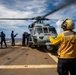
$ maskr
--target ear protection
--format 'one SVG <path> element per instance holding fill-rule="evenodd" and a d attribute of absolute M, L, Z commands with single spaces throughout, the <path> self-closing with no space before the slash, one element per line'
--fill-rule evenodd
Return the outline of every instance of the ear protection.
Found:
<path fill-rule="evenodd" d="M 65 22 L 69 19 L 64 20 L 64 21 L 61 26 L 61 28 L 66 29 L 67 27 L 67 23 Z"/>

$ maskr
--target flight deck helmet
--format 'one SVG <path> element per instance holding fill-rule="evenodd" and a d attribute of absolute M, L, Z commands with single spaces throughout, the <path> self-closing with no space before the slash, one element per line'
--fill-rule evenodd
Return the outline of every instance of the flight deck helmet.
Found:
<path fill-rule="evenodd" d="M 64 20 L 61 26 L 62 29 L 69 30 L 73 30 L 74 28 L 74 24 L 73 20 L 69 19 L 65 19 L 67 20 Z"/>

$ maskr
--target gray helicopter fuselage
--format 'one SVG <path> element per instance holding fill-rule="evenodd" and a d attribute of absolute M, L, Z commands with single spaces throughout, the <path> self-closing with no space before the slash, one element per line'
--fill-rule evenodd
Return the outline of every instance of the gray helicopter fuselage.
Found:
<path fill-rule="evenodd" d="M 48 36 L 52 35 L 54 37 L 58 36 L 57 35 L 55 28 L 53 26 L 42 24 L 36 24 L 34 27 L 30 28 L 30 33 L 32 41 L 33 46 L 34 45 L 43 46 L 48 45 L 52 45 L 50 41 L 49 40 Z"/>

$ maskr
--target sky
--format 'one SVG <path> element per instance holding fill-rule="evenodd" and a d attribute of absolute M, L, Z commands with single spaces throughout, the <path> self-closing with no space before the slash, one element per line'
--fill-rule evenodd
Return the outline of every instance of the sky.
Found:
<path fill-rule="evenodd" d="M 0 18 L 30 18 L 40 16 L 42 16 L 46 14 L 59 6 L 66 2 L 68 0 L 0 0 Z M 6 34 L 6 38 L 10 38 L 12 36 L 10 35 L 12 30 L 14 30 L 14 33 L 18 33 L 17 38 L 22 38 L 23 31 L 24 33 L 25 31 L 29 32 L 28 25 L 29 25 L 34 22 L 31 20 L 0 20 L 0 32 L 2 31 Z M 67 19 L 65 18 L 69 18 L 75 20 L 76 20 L 76 4 L 71 4 L 73 5 L 69 5 L 69 6 L 55 12 L 47 16 L 47 18 L 51 19 L 53 20 L 45 21 L 45 22 L 55 27 L 57 31 L 57 33 L 61 33 L 62 31 L 61 26 L 62 20 Z M 76 31 L 76 26 L 74 30 Z"/>

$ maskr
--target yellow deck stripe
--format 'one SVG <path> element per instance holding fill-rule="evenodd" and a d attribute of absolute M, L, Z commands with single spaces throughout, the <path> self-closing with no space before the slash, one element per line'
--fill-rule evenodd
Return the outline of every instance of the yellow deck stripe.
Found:
<path fill-rule="evenodd" d="M 57 65 L 0 65 L 0 69 L 20 69 L 33 68 L 57 68 Z"/>

